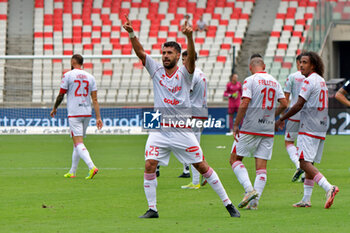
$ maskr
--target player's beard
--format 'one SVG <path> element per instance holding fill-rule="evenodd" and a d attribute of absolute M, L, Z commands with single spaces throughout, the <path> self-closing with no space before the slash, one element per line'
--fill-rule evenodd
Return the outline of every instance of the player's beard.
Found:
<path fill-rule="evenodd" d="M 177 63 L 175 59 L 174 60 L 170 61 L 172 60 L 168 60 L 171 62 L 167 65 L 165 65 L 163 60 L 163 66 L 167 69 L 172 69 L 175 65 L 176 67 L 176 63 Z"/>
<path fill-rule="evenodd" d="M 71 66 L 71 70 L 75 69 L 73 68 L 75 67 Z"/>

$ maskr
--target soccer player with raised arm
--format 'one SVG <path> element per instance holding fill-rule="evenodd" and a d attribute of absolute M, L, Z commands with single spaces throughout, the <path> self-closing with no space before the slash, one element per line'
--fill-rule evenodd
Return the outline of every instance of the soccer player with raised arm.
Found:
<path fill-rule="evenodd" d="M 288 119 L 286 126 L 285 139 L 285 146 L 291 160 L 296 166 L 296 170 L 292 178 L 292 182 L 296 182 L 304 172 L 300 167 L 299 158 L 297 155 L 297 149 L 294 143 L 297 138 L 298 133 L 300 124 L 300 114 L 298 113 Z M 301 55 L 296 56 L 296 63 L 298 71 L 294 73 L 289 75 L 286 81 L 284 91 L 285 96 L 288 102 L 291 94 L 291 99 L 290 106 L 293 106 L 297 102 L 301 87 L 304 81 L 305 76 L 301 74 L 300 69 L 300 63 Z"/>
<path fill-rule="evenodd" d="M 271 160 L 273 147 L 275 116 L 287 108 L 287 103 L 284 94 L 280 85 L 276 79 L 265 72 L 265 65 L 262 57 L 253 57 L 250 62 L 250 70 L 253 75 L 246 78 L 243 84 L 243 90 L 242 99 L 234 125 L 234 130 L 233 134 L 235 140 L 232 147 L 230 163 L 235 174 L 238 180 L 245 190 L 245 194 L 243 199 L 238 206 L 240 208 L 247 206 L 247 209 L 257 209 L 259 200 L 266 184 L 267 176 L 266 168 L 268 160 Z M 243 158 L 252 156 L 255 158 L 256 172 L 254 187 L 252 185 L 246 168 L 242 162 Z M 277 102 L 281 102 L 279 106 L 276 110 Z M 239 130 L 239 126 L 243 119 L 243 123 Z"/>
<path fill-rule="evenodd" d="M 126 22 L 123 26 L 128 33 L 134 50 L 149 73 L 153 82 L 154 94 L 154 109 L 168 122 L 175 122 L 186 121 L 191 115 L 190 89 L 195 68 L 195 52 L 192 34 L 192 28 L 185 23 L 182 31 L 187 38 L 188 56 L 185 66 L 179 67 L 177 65 L 181 55 L 181 48 L 178 43 L 172 41 L 164 43 L 162 49 L 162 65 L 157 62 L 147 55 L 139 41 L 135 36 L 131 23 L 126 15 Z M 161 129 L 150 132 L 147 141 L 145 149 L 145 161 L 144 188 L 149 210 L 139 218 L 158 218 L 156 191 L 157 185 L 156 168 L 158 164 L 166 166 L 168 164 L 171 150 L 180 162 L 191 164 L 205 177 L 207 181 L 218 194 L 232 218 L 241 216 L 238 211 L 232 204 L 217 174 L 208 164 L 203 158 L 203 152 L 192 130 L 184 126 L 166 123 L 163 123 Z"/>
<path fill-rule="evenodd" d="M 208 81 L 204 73 L 200 69 L 196 67 L 194 72 L 193 77 L 190 93 L 190 97 L 192 109 L 192 118 L 196 121 L 201 121 L 203 122 L 208 119 L 207 95 L 207 83 Z M 192 177 L 192 182 L 187 185 L 181 186 L 181 188 L 186 189 L 198 189 L 202 186 L 206 184 L 206 180 L 200 181 L 201 176 L 199 172 L 195 169 L 193 165 L 191 165 Z M 198 128 L 196 126 L 193 130 L 197 140 L 200 144 L 200 138 L 203 130 L 203 126 Z M 183 65 L 186 65 L 188 54 L 186 50 L 182 54 L 182 59 Z M 197 53 L 195 53 L 195 60 L 197 60 Z M 184 168 L 185 166 L 188 164 L 184 164 Z"/>
<path fill-rule="evenodd" d="M 325 208 L 330 208 L 333 203 L 334 197 L 339 191 L 338 187 L 330 184 L 327 180 L 312 163 L 320 163 L 322 157 L 325 138 L 328 126 L 327 124 L 328 118 L 328 90 L 324 78 L 322 77 L 324 72 L 324 65 L 320 56 L 314 52 L 303 52 L 301 57 L 300 68 L 301 73 L 306 77 L 301 88 L 297 102 L 276 122 L 276 130 L 281 126 L 283 121 L 293 116 L 300 111 L 300 126 L 297 141 L 298 153 L 300 164 L 300 168 L 305 171 L 304 192 L 304 196 L 301 201 L 292 205 L 295 207 L 311 207 L 311 198 L 313 187 L 315 182 L 325 190 L 326 194 L 326 199 Z"/>
<path fill-rule="evenodd" d="M 350 94 L 350 80 L 348 80 L 344 85 L 343 87 L 338 90 L 335 96 L 335 97 L 339 102 L 348 107 L 350 107 L 350 102 L 346 97 L 346 95 Z"/>
<path fill-rule="evenodd" d="M 83 142 L 83 137 L 85 137 L 87 128 L 92 114 L 91 103 L 91 98 L 93 104 L 96 116 L 96 125 L 98 129 L 102 128 L 103 124 L 101 119 L 99 106 L 97 98 L 97 88 L 95 78 L 87 72 L 81 69 L 83 62 L 83 57 L 79 54 L 74 54 L 71 59 L 71 64 L 72 70 L 67 72 L 63 75 L 60 87 L 60 91 L 57 97 L 53 108 L 50 114 L 52 118 L 56 115 L 57 109 L 63 100 L 66 93 L 67 95 L 67 101 L 68 119 L 74 146 L 72 157 L 72 165 L 70 171 L 63 176 L 67 178 L 72 178 L 76 177 L 76 172 L 80 158 L 86 163 L 89 169 L 88 175 L 85 179 L 92 179 L 97 174 L 98 170 L 91 159 L 90 155 Z"/>

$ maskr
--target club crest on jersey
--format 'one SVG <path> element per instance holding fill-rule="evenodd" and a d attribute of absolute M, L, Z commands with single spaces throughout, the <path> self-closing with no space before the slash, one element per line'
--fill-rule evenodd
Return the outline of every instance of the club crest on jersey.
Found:
<path fill-rule="evenodd" d="M 158 109 L 156 112 L 144 112 L 143 124 L 143 128 L 146 129 L 160 129 L 161 127 L 161 114 Z"/>

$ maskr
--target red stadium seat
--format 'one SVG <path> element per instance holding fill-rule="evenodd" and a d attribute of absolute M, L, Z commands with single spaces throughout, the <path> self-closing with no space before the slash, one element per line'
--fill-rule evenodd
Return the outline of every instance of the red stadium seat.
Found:
<path fill-rule="evenodd" d="M 217 62 L 221 62 L 225 63 L 226 61 L 226 57 L 224 56 L 217 56 Z"/>
<path fill-rule="evenodd" d="M 209 50 L 200 50 L 199 53 L 200 56 L 209 56 Z"/>

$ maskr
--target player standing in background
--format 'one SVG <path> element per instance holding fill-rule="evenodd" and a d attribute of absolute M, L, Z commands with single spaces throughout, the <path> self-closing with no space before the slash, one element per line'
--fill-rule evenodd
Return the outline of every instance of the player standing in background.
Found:
<path fill-rule="evenodd" d="M 335 96 L 335 97 L 339 102 L 348 107 L 350 107 L 350 102 L 346 97 L 350 92 L 350 80 L 348 80 L 344 85 L 343 87 L 338 90 Z"/>
<path fill-rule="evenodd" d="M 207 95 L 207 79 L 205 75 L 199 68 L 195 68 L 191 87 L 190 96 L 191 103 L 192 109 L 192 119 L 195 119 L 197 121 L 204 121 L 208 119 Z M 193 165 L 191 165 L 192 177 L 192 182 L 187 185 L 181 186 L 181 188 L 186 189 L 198 189 L 206 183 L 206 181 L 200 183 L 200 178 L 201 176 L 199 172 L 195 169 Z M 193 130 L 197 140 L 200 145 L 200 138 L 204 127 L 197 128 L 196 126 Z M 187 61 L 187 51 L 182 52 L 182 60 L 184 66 Z M 197 53 L 195 53 L 195 60 L 197 60 Z M 184 168 L 185 166 L 188 164 L 184 164 Z"/>
<path fill-rule="evenodd" d="M 50 114 L 52 118 L 56 115 L 57 109 L 63 100 L 66 93 L 67 93 L 67 107 L 69 124 L 74 145 L 72 157 L 72 165 L 70 171 L 63 176 L 67 178 L 73 178 L 76 176 L 76 172 L 80 158 L 83 159 L 89 168 L 87 179 L 92 179 L 97 174 L 98 170 L 91 159 L 90 155 L 83 142 L 83 137 L 85 137 L 87 128 L 92 114 L 91 101 L 92 100 L 96 116 L 96 125 L 98 129 L 102 128 L 103 124 L 101 119 L 99 105 L 97 99 L 97 88 L 95 78 L 87 72 L 81 69 L 83 62 L 83 57 L 79 54 L 72 55 L 71 64 L 72 70 L 65 73 L 63 76 L 60 87 L 60 92 L 57 97 L 53 108 Z"/>
<path fill-rule="evenodd" d="M 234 125 L 234 130 L 233 134 L 235 139 L 232 148 L 230 163 L 235 174 L 238 180 L 245 190 L 245 195 L 243 199 L 237 207 L 242 208 L 248 205 L 247 209 L 257 209 L 259 200 L 266 184 L 267 175 L 266 171 L 267 161 L 271 159 L 272 155 L 274 131 L 275 116 L 286 109 L 287 103 L 281 87 L 277 80 L 265 72 L 265 65 L 263 59 L 259 57 L 254 57 L 250 62 L 250 70 L 253 75 L 246 78 L 243 84 L 243 90 L 242 99 Z M 248 172 L 241 160 L 245 157 L 250 157 L 255 156 L 256 174 L 256 179 L 253 187 L 249 178 Z M 277 101 L 281 103 L 276 111 Z M 238 128 L 243 119 L 241 129 Z"/>
<path fill-rule="evenodd" d="M 294 143 L 297 138 L 298 133 L 300 124 L 300 114 L 298 113 L 293 116 L 294 117 L 289 118 L 286 126 L 285 139 L 285 146 L 291 160 L 296 166 L 296 170 L 292 178 L 292 182 L 296 182 L 304 172 L 300 167 L 299 158 L 297 154 L 297 149 Z M 302 75 L 300 71 L 300 63 L 301 55 L 296 56 L 296 63 L 298 71 L 290 75 L 287 79 L 285 84 L 284 93 L 287 101 L 289 101 L 291 95 L 290 107 L 292 106 L 297 102 L 301 87 L 306 77 Z"/>
<path fill-rule="evenodd" d="M 236 74 L 232 74 L 229 81 L 226 86 L 226 89 L 224 93 L 224 97 L 228 98 L 229 102 L 228 104 L 229 124 L 230 132 L 225 135 L 232 135 L 233 133 L 233 125 L 235 114 L 237 114 L 241 99 L 242 93 L 242 86 L 240 82 L 238 82 L 238 75 Z"/>
<path fill-rule="evenodd" d="M 293 205 L 295 207 L 311 207 L 311 198 L 314 182 L 318 183 L 326 192 L 326 199 L 325 208 L 330 208 L 333 203 L 334 197 L 339 191 L 338 187 L 330 184 L 327 180 L 312 163 L 320 163 L 322 156 L 325 138 L 328 126 L 327 124 L 328 118 L 328 89 L 323 78 L 324 66 L 322 59 L 316 52 L 303 52 L 301 57 L 300 70 L 302 74 L 306 77 L 300 91 L 297 103 L 293 105 L 291 109 L 280 118 L 276 123 L 276 129 L 281 125 L 283 121 L 293 116 L 301 110 L 300 117 L 300 126 L 297 141 L 298 152 L 300 163 L 300 167 L 305 171 L 304 192 L 304 196 L 301 201 Z"/>
<path fill-rule="evenodd" d="M 173 120 L 178 122 L 182 120 L 186 122 L 191 115 L 190 89 L 195 68 L 195 51 L 191 28 L 186 23 L 182 31 L 187 38 L 188 57 L 185 66 L 178 67 L 177 63 L 181 55 L 181 48 L 177 42 L 167 42 L 163 44 L 162 53 L 162 59 L 163 65 L 158 63 L 145 53 L 144 49 L 135 35 L 131 23 L 126 15 L 126 22 L 122 27 L 128 32 L 134 51 L 148 71 L 153 81 L 154 95 L 154 109 L 157 110 L 153 117 L 157 117 L 161 109 L 162 119 L 169 120 Z M 241 217 L 238 211 L 232 204 L 217 174 L 207 163 L 203 158 L 203 154 L 199 144 L 192 130 L 178 125 L 161 123 L 161 129 L 150 132 L 145 149 L 145 160 L 144 189 L 149 209 L 141 218 L 158 218 L 156 194 L 157 183 L 156 170 L 157 164 L 168 165 L 171 151 L 182 162 L 193 164 L 196 169 L 201 173 L 219 196 L 231 217 Z"/>

